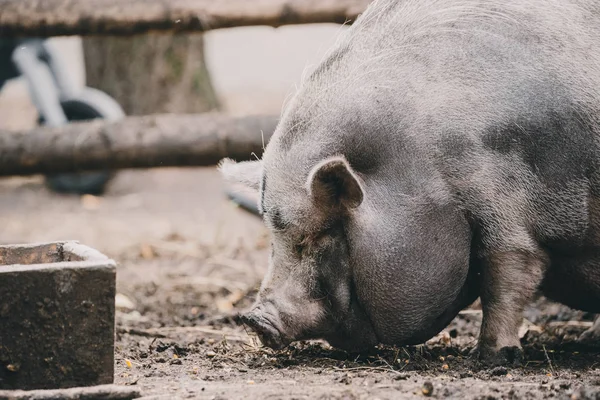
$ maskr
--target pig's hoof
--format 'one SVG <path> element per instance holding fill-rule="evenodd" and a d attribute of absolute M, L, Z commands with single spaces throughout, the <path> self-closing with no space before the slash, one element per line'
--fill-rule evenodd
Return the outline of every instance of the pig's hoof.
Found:
<path fill-rule="evenodd" d="M 510 366 L 518 366 L 522 364 L 523 360 L 523 350 L 519 347 L 516 346 L 504 347 L 497 351 L 489 348 L 477 346 L 471 353 L 474 356 L 476 356 L 480 363 L 485 367 Z"/>
<path fill-rule="evenodd" d="M 504 347 L 497 352 L 493 358 L 493 360 L 497 362 L 497 365 L 503 365 L 518 366 L 522 364 L 524 357 L 523 351 L 520 347 L 514 346 Z"/>

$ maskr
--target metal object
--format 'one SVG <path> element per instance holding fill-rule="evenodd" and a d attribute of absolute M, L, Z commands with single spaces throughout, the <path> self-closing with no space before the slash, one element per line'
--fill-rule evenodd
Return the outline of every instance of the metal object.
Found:
<path fill-rule="evenodd" d="M 55 389 L 82 386 L 89 386 L 112 383 L 114 367 L 115 263 L 97 251 L 76 242 L 57 242 L 44 244 L 0 246 L 0 389 Z"/>
<path fill-rule="evenodd" d="M 88 87 L 78 88 L 70 78 L 64 61 L 50 42 L 40 39 L 27 39 L 23 40 L 0 40 L 0 89 L 6 80 L 20 76 L 24 76 L 33 102 L 40 115 L 39 122 L 52 127 L 60 126 L 72 121 L 102 118 L 111 121 L 122 119 L 125 115 L 118 103 L 105 93 Z M 47 183 L 54 191 L 98 194 L 103 191 L 106 184 L 112 177 L 111 171 L 100 171 L 74 174 L 55 175 L 47 177 Z"/>
<path fill-rule="evenodd" d="M 61 64 L 57 57 L 53 56 L 53 51 L 42 40 L 32 39 L 17 43 L 12 56 L 12 61 L 21 75 L 25 78 L 34 104 L 47 125 L 52 126 L 59 126 L 68 122 L 60 104 L 61 100 L 70 94 L 74 93 L 75 89 L 60 71 L 55 68 Z"/>
<path fill-rule="evenodd" d="M 260 211 L 259 211 L 257 202 L 255 198 L 236 191 L 230 189 L 226 189 L 225 192 L 226 196 L 233 202 L 246 211 L 256 216 L 261 217 Z"/>

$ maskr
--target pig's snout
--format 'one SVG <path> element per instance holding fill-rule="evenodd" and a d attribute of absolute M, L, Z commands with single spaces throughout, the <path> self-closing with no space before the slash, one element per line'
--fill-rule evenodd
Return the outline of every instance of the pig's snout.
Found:
<path fill-rule="evenodd" d="M 288 345 L 291 342 L 285 338 L 281 331 L 279 319 L 276 313 L 267 313 L 262 308 L 258 307 L 246 313 L 240 315 L 241 322 L 252 329 L 259 337 L 262 343 L 266 346 L 275 349 L 281 349 Z"/>

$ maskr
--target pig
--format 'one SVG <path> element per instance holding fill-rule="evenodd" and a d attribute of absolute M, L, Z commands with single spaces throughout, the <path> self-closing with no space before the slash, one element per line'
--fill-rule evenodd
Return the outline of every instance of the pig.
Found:
<path fill-rule="evenodd" d="M 278 126 L 259 161 L 222 160 L 219 168 L 226 179 L 244 184 L 260 193 L 258 207 L 271 234 L 270 264 L 254 306 L 240 317 L 271 348 L 281 348 L 296 340 L 319 338 L 347 351 L 362 351 L 379 344 L 402 345 L 422 343 L 442 331 L 459 312 L 480 297 L 483 317 L 479 339 L 473 353 L 482 362 L 496 364 L 518 363 L 523 357 L 518 333 L 524 307 L 538 294 L 580 310 L 600 311 L 600 1 L 583 0 L 376 0 L 342 35 L 326 57 L 305 78 L 283 111 Z"/>

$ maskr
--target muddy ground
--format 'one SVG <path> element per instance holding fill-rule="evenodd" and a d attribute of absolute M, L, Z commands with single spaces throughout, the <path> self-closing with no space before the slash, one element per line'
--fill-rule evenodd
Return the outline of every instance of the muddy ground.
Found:
<path fill-rule="evenodd" d="M 468 357 L 480 323 L 480 312 L 473 308 L 460 316 L 441 334 L 423 346 L 379 349 L 368 355 L 355 355 L 336 350 L 320 342 L 296 343 L 286 350 L 276 352 L 261 347 L 256 339 L 236 324 L 232 315 L 250 305 L 265 268 L 268 239 L 260 220 L 237 208 L 223 197 L 221 180 L 212 168 L 120 172 L 105 197 L 61 196 L 47 192 L 41 178 L 0 180 L 0 242 L 7 243 L 68 239 L 76 239 L 99 249 L 118 261 L 118 283 L 115 379 L 118 384 L 139 386 L 145 395 L 172 398 L 234 399 L 243 398 L 299 399 L 304 398 L 341 399 L 382 399 L 424 397 L 447 398 L 600 398 L 600 350 L 577 342 L 578 335 L 591 324 L 592 316 L 541 300 L 526 313 L 531 326 L 523 328 L 526 362 L 522 368 L 479 370 Z"/>

